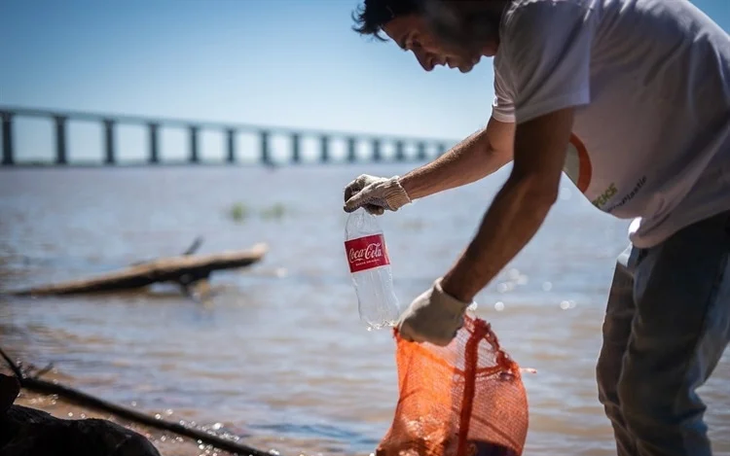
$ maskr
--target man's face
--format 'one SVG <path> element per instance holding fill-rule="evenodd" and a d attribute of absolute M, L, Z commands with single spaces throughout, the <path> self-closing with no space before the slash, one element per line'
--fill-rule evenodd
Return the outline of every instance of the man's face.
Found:
<path fill-rule="evenodd" d="M 425 19 L 419 15 L 408 15 L 398 17 L 388 22 L 383 28 L 385 33 L 404 50 L 413 52 L 420 65 L 427 71 L 431 71 L 438 65 L 448 66 L 450 68 L 457 68 L 463 73 L 469 72 L 479 61 L 483 55 L 492 56 L 496 53 L 496 46 L 487 46 L 479 52 L 469 51 L 445 44 L 443 40 L 439 40 L 430 30 Z"/>

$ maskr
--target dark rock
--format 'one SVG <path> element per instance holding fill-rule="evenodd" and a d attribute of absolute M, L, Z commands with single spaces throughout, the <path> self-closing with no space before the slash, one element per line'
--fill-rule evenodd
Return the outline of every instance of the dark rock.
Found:
<path fill-rule="evenodd" d="M 1 417 L 14 402 L 20 391 L 20 384 L 17 378 L 0 374 L 0 415 Z"/>
<path fill-rule="evenodd" d="M 65 420 L 54 417 L 47 412 L 17 405 L 5 406 L 8 400 L 12 395 L 11 405 L 18 393 L 17 380 L 10 377 L 0 375 L 0 438 L 0 456 L 63 456 L 67 455 L 82 456 L 161 456 L 156 448 L 143 435 L 106 420 L 94 419 Z M 9 379 L 16 380 L 13 384 Z"/>

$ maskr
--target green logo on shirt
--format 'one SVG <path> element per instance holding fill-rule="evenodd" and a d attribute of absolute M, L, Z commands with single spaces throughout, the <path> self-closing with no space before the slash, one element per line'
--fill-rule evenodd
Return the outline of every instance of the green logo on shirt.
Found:
<path fill-rule="evenodd" d="M 595 199 L 592 202 L 593 205 L 600 209 L 603 206 L 618 192 L 615 186 L 615 183 L 611 183 L 609 187 L 600 195 Z"/>
<path fill-rule="evenodd" d="M 617 191 L 615 183 L 611 183 L 609 187 L 600 195 L 592 201 L 592 204 L 598 208 L 610 213 L 617 208 L 623 206 L 634 198 L 640 191 L 647 181 L 646 176 L 642 176 L 637 182 L 634 187 L 629 193 L 624 195 L 621 200 L 609 207 L 603 209 L 603 206 L 615 196 Z"/>

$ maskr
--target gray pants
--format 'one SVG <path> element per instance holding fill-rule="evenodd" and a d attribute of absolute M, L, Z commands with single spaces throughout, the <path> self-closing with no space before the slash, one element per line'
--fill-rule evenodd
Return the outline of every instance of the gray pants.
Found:
<path fill-rule="evenodd" d="M 711 448 L 703 415 L 706 407 L 695 391 L 710 377 L 730 339 L 730 211 L 686 227 L 658 246 L 647 249 L 628 248 L 618 258 L 603 325 L 603 344 L 596 368 L 599 398 L 613 426 L 618 455 L 665 456 L 683 455 L 710 456 Z"/>

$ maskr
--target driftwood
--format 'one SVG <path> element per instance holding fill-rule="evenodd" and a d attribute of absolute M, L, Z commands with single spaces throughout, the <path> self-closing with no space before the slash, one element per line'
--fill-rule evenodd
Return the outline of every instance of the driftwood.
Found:
<path fill-rule="evenodd" d="M 45 394 L 53 394 L 78 405 L 97 410 L 110 413 L 119 417 L 158 429 L 171 432 L 194 439 L 228 452 L 243 456 L 271 456 L 271 453 L 238 443 L 239 437 L 231 437 L 236 440 L 220 437 L 209 431 L 204 431 L 176 422 L 172 422 L 150 416 L 133 409 L 114 404 L 74 389 L 56 383 L 43 380 L 38 378 L 38 374 L 29 377 L 0 347 L 0 355 L 6 362 L 15 375 L 21 388 Z"/>
<path fill-rule="evenodd" d="M 144 287 L 159 282 L 169 282 L 178 283 L 185 293 L 189 294 L 188 286 L 196 282 L 208 279 L 212 271 L 239 268 L 248 266 L 261 260 L 268 249 L 265 243 L 254 244 L 250 249 L 205 255 L 193 255 L 194 251 L 200 246 L 201 240 L 197 239 L 183 255 L 136 263 L 119 271 L 109 273 L 86 279 L 76 280 L 9 292 L 15 296 L 60 295 L 125 290 Z"/>

